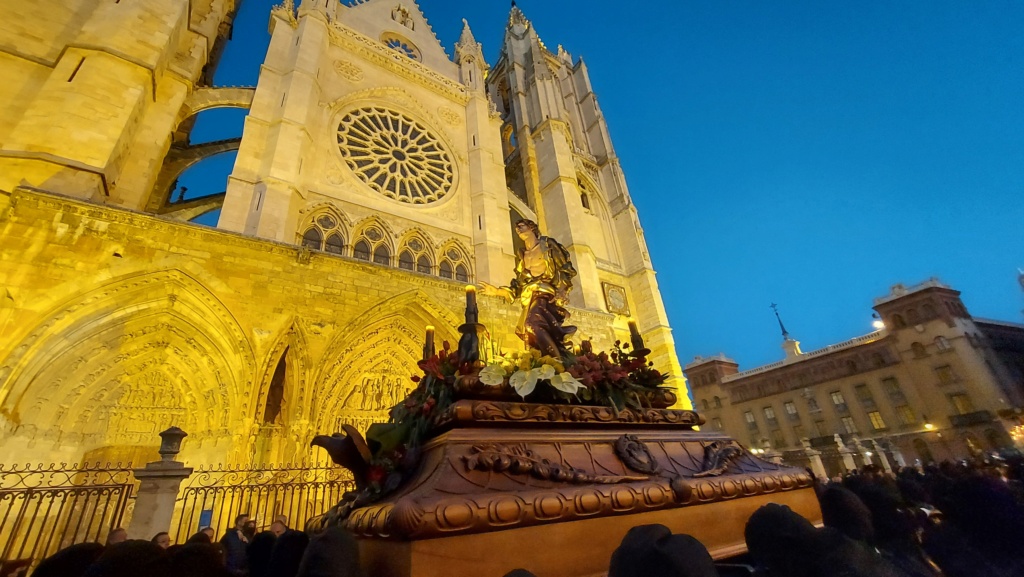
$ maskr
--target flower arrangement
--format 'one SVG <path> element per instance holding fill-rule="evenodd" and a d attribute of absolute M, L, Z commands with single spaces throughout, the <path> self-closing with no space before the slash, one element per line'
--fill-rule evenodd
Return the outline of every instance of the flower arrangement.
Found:
<path fill-rule="evenodd" d="M 497 356 L 478 372 L 479 382 L 491 387 L 508 386 L 523 399 L 539 402 L 570 402 L 607 405 L 618 411 L 627 407 L 640 408 L 649 404 L 648 397 L 652 390 L 657 390 L 667 378 L 656 370 L 643 354 L 629 354 L 629 345 L 616 341 L 611 352 L 595 353 L 587 347 L 578 354 L 567 354 L 560 359 L 542 355 L 536 350 L 507 353 Z"/>

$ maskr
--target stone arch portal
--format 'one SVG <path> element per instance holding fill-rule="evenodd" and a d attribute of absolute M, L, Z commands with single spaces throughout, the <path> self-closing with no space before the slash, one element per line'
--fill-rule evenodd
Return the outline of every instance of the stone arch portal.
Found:
<path fill-rule="evenodd" d="M 416 384 L 410 378 L 419 373 L 417 362 L 421 359 L 426 326 L 435 326 L 437 350 L 447 340 L 454 348 L 458 343 L 457 320 L 450 312 L 441 308 L 419 290 L 381 303 L 346 328 L 338 339 L 328 347 L 321 367 L 312 405 L 316 412 L 310 419 L 317 434 L 328 434 L 338 431 L 342 424 L 349 424 L 364 432 L 373 422 L 386 422 L 390 408 L 402 400 Z"/>
<path fill-rule="evenodd" d="M 42 441 L 65 453 L 98 454 L 108 459 L 132 458 L 139 447 L 159 444 L 158 431 L 176 424 L 191 435 L 185 450 L 201 451 L 205 443 L 231 438 L 233 427 L 247 411 L 245 384 L 253 371 L 253 356 L 247 340 L 228 311 L 209 291 L 183 272 L 171 270 L 119 279 L 61 306 L 20 345 L 0 369 L 0 409 L 5 430 L 0 447 L 10 449 Z"/>

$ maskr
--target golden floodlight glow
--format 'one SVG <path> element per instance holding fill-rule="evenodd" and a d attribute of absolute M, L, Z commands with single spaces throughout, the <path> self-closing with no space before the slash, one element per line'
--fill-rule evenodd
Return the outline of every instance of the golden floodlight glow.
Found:
<path fill-rule="evenodd" d="M 885 325 L 883 321 L 879 320 L 875 320 L 872 324 L 873 327 L 878 330 L 885 328 Z"/>

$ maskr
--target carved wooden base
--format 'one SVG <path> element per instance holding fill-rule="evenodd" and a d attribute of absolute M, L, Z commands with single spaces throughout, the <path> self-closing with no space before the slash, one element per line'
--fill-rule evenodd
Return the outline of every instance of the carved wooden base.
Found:
<path fill-rule="evenodd" d="M 802 469 L 779 466 L 758 459 L 724 435 L 691 430 L 700 418 L 691 411 L 656 410 L 648 414 L 573 413 L 564 407 L 488 401 L 460 401 L 444 426 L 450 429 L 425 444 L 419 470 L 398 492 L 383 501 L 354 510 L 343 523 L 360 537 L 367 573 L 380 577 L 421 577 L 461 575 L 501 575 L 517 566 L 529 569 L 540 577 L 597 575 L 606 570 L 611 554 L 631 526 L 658 522 L 699 538 L 718 558 L 743 552 L 743 529 L 750 514 L 765 502 L 784 502 L 814 522 L 820 518 L 809 475 Z"/>
<path fill-rule="evenodd" d="M 746 521 L 757 508 L 771 502 L 786 504 L 801 515 L 813 520 L 821 519 L 813 489 L 803 488 L 782 493 L 755 496 L 689 507 L 622 516 L 598 518 L 496 532 L 414 541 L 394 541 L 379 539 L 360 540 L 362 565 L 367 574 L 377 577 L 439 577 L 476 576 L 499 577 L 516 568 L 526 568 L 539 577 L 593 577 L 606 575 L 611 556 L 629 529 L 637 525 L 659 523 L 670 527 L 674 533 L 689 533 L 705 544 L 715 559 L 728 558 L 746 551 L 743 534 Z"/>

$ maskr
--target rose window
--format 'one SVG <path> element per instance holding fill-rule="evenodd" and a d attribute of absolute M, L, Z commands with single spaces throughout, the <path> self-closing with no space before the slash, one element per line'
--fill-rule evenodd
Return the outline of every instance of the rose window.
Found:
<path fill-rule="evenodd" d="M 451 157 L 436 138 L 421 124 L 402 114 L 382 108 L 368 107 L 351 111 L 341 119 L 338 129 L 338 141 L 339 149 L 347 164 L 360 179 L 374 190 L 386 196 L 406 203 L 425 204 L 439 200 L 451 190 L 454 176 Z"/>

